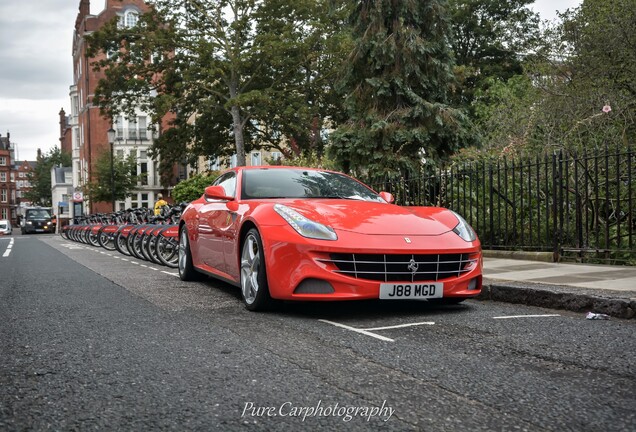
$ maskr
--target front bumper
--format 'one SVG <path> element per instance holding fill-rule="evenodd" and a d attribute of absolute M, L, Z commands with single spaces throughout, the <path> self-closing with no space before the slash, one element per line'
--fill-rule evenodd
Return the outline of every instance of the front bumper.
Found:
<path fill-rule="evenodd" d="M 436 281 L 444 284 L 443 297 L 467 298 L 479 295 L 482 287 L 482 260 L 480 241 L 466 242 L 451 231 L 437 236 L 408 236 L 408 244 L 405 237 L 392 235 L 368 235 L 339 231 L 337 241 L 325 241 L 309 239 L 300 236 L 290 228 L 285 226 L 269 226 L 261 229 L 266 257 L 268 283 L 271 296 L 276 299 L 291 300 L 324 301 L 364 299 L 378 299 L 381 281 L 361 278 L 337 272 L 338 268 L 330 261 L 331 254 L 338 253 L 402 255 L 407 254 L 468 254 L 475 262 L 459 276 L 446 277 Z M 333 288 L 332 292 L 320 293 L 298 292 L 298 287 L 306 281 L 323 286 L 327 283 Z M 416 281 L 420 283 L 435 281 L 430 279 Z M 406 279 L 403 283 L 413 283 Z M 469 285 L 474 279 L 472 285 L 469 290 Z"/>

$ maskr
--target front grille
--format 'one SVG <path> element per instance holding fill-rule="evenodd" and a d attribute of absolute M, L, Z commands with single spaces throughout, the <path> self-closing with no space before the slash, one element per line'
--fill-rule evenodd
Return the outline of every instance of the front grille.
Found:
<path fill-rule="evenodd" d="M 320 262 L 331 263 L 337 268 L 334 272 L 361 279 L 389 282 L 403 282 L 408 281 L 412 282 L 435 281 L 458 276 L 473 269 L 472 264 L 476 262 L 477 258 L 469 258 L 469 254 L 368 254 L 332 253 L 329 259 L 321 259 Z"/>

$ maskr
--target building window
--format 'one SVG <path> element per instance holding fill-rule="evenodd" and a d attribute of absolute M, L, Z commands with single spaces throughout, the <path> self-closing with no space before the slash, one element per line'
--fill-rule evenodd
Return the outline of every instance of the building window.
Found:
<path fill-rule="evenodd" d="M 6 174 L 7 173 L 3 172 L 1 173 L 0 174 L 0 182 L 6 182 L 7 180 Z"/>
<path fill-rule="evenodd" d="M 128 121 L 128 139 L 131 139 L 136 140 L 137 138 L 137 119 L 135 118 L 129 118 Z"/>
<path fill-rule="evenodd" d="M 6 166 L 7 162 L 6 161 L 6 157 L 2 156 L 0 156 L 0 166 Z"/>
<path fill-rule="evenodd" d="M 237 155 L 235 154 L 231 156 L 230 161 L 230 168 L 233 168 L 237 166 Z"/>
<path fill-rule="evenodd" d="M 259 152 L 253 152 L 251 155 L 251 164 L 252 166 L 256 166 L 261 165 L 261 153 Z"/>
<path fill-rule="evenodd" d="M 137 11 L 133 10 L 128 10 L 121 16 L 120 16 L 118 25 L 121 29 L 122 27 L 131 28 L 138 24 L 139 15 Z"/>
<path fill-rule="evenodd" d="M 138 117 L 139 136 L 141 140 L 146 140 L 148 139 L 147 134 L 147 117 L 143 116 Z"/>
<path fill-rule="evenodd" d="M 213 171 L 218 171 L 220 168 L 220 158 L 218 157 L 214 159 L 208 159 L 208 170 Z"/>
<path fill-rule="evenodd" d="M 123 121 L 122 116 L 116 116 L 115 119 L 114 124 L 116 132 L 116 138 L 119 139 L 123 139 L 124 134 L 123 125 Z"/>
<path fill-rule="evenodd" d="M 4 203 L 8 202 L 7 201 L 7 189 L 2 189 L 0 192 L 0 201 Z M 3 218 L 6 219 L 6 217 Z"/>
<path fill-rule="evenodd" d="M 282 153 L 278 151 L 273 151 L 275 152 L 271 152 L 271 159 L 274 161 L 280 161 L 282 158 Z"/>
<path fill-rule="evenodd" d="M 140 183 L 143 185 L 148 185 L 148 166 L 147 162 L 143 162 L 141 163 L 140 164 Z"/>
<path fill-rule="evenodd" d="M 15 174 L 16 173 L 12 172 L 10 174 L 10 180 L 11 182 L 15 182 Z"/>
<path fill-rule="evenodd" d="M 2 210 L 2 219 L 8 219 L 7 214 L 7 210 L 8 209 L 4 208 Z"/>
<path fill-rule="evenodd" d="M 124 157 L 124 150 L 120 149 L 116 151 L 116 157 L 120 159 L 123 159 Z"/>
<path fill-rule="evenodd" d="M 19 172 L 18 175 L 18 177 L 23 178 L 24 176 L 24 172 Z"/>
<path fill-rule="evenodd" d="M 141 207 L 149 208 L 149 204 L 148 195 L 147 193 L 142 193 L 141 196 Z"/>
<path fill-rule="evenodd" d="M 139 160 L 140 159 L 144 160 L 147 159 L 147 150 L 140 150 L 139 156 Z"/>

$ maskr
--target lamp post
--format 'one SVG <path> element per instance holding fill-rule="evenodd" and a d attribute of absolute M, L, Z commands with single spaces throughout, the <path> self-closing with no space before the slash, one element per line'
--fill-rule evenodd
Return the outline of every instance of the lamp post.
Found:
<path fill-rule="evenodd" d="M 114 166 L 114 148 L 115 134 L 116 134 L 115 130 L 111 127 L 107 132 L 108 141 L 110 145 L 110 151 L 111 159 L 110 163 L 111 173 L 111 183 L 112 205 L 112 211 L 114 212 L 116 211 L 115 206 L 115 189 Z"/>

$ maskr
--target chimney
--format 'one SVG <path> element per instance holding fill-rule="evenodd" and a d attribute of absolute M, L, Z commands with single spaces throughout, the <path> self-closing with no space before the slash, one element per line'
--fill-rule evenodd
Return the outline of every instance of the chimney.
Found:
<path fill-rule="evenodd" d="M 80 0 L 79 9 L 79 11 L 76 19 L 75 28 L 76 32 L 80 33 L 80 26 L 84 23 L 85 19 L 89 14 L 90 16 L 90 0 Z"/>

